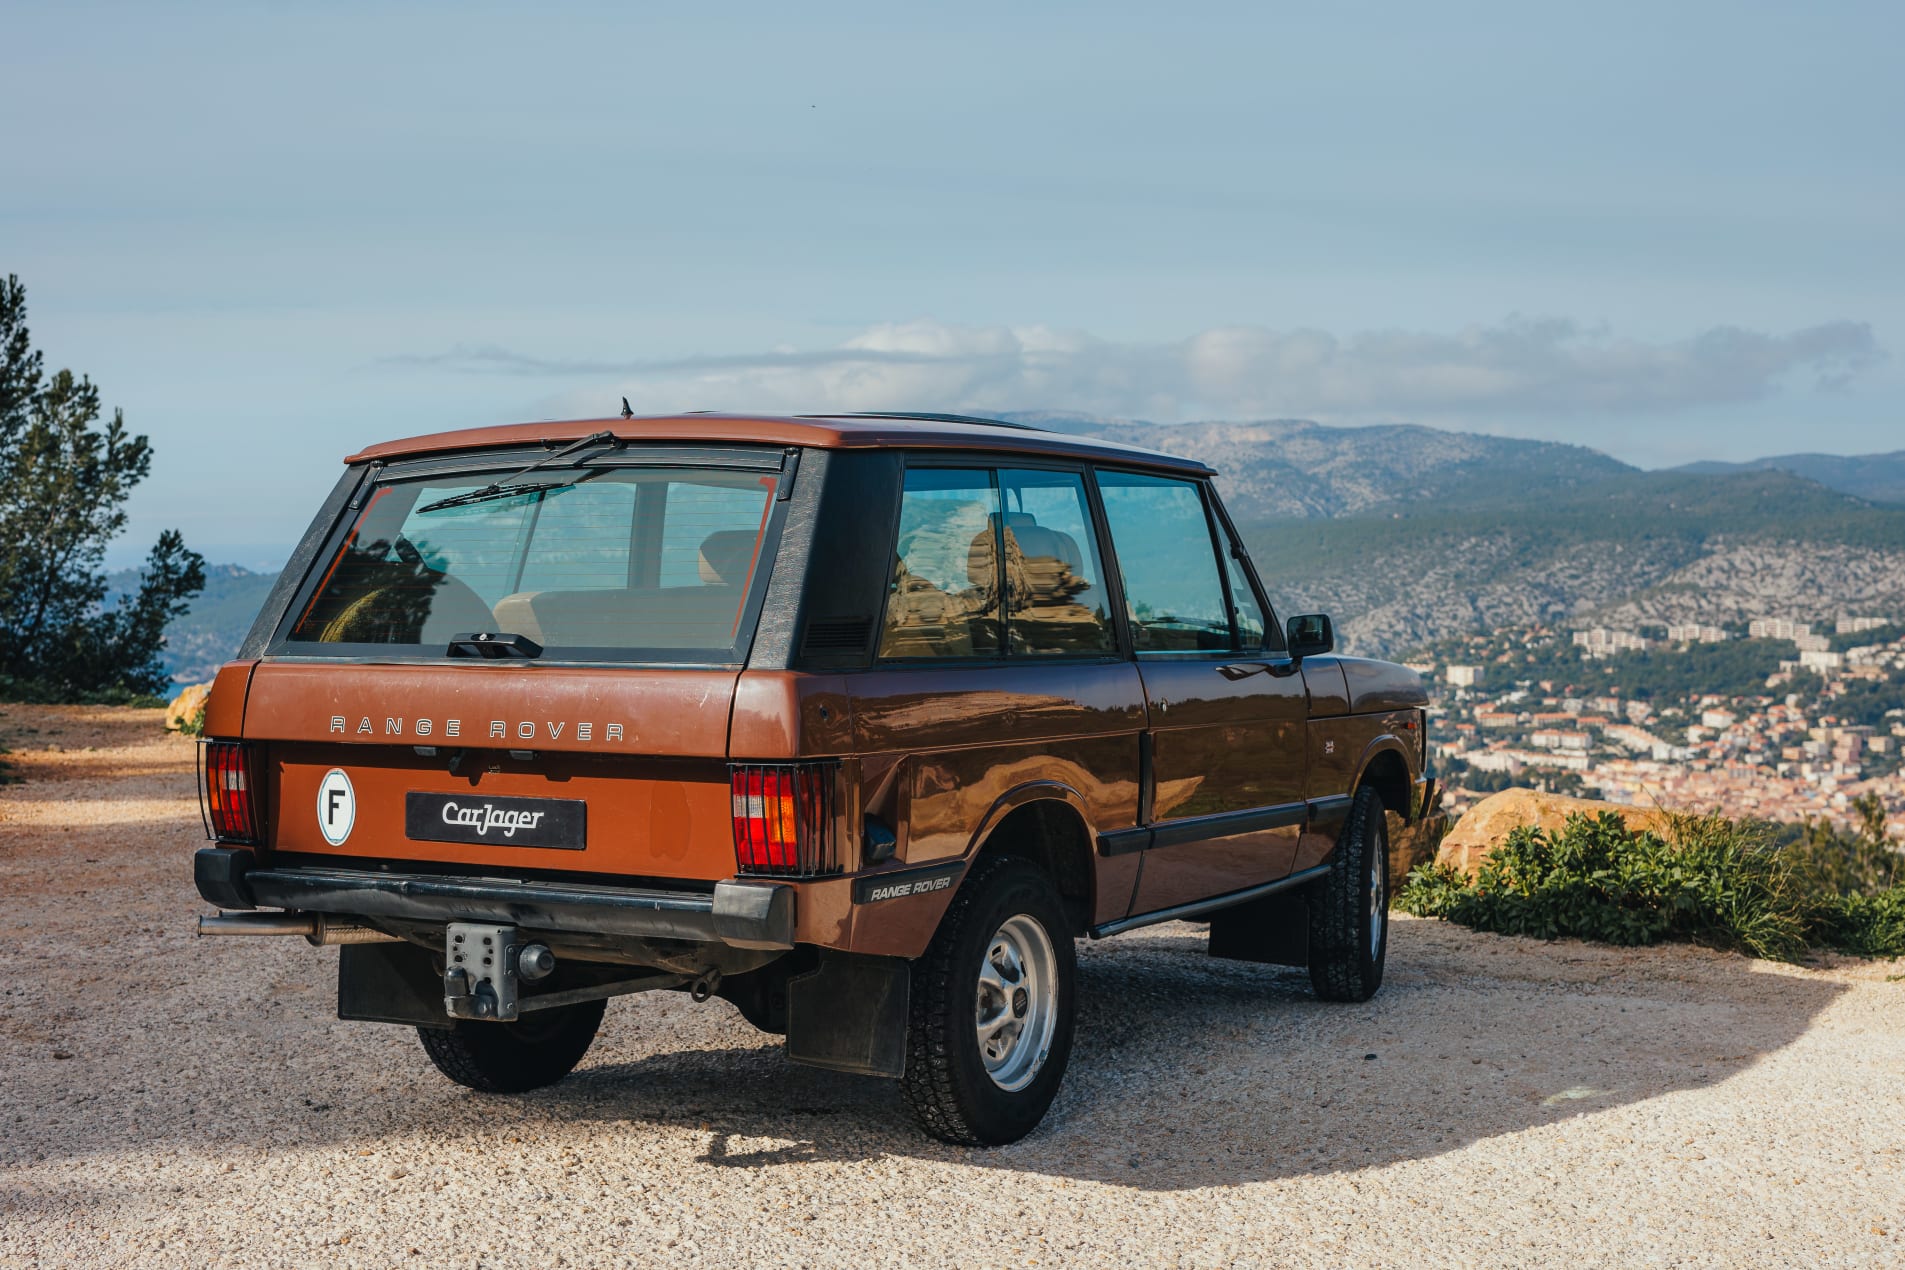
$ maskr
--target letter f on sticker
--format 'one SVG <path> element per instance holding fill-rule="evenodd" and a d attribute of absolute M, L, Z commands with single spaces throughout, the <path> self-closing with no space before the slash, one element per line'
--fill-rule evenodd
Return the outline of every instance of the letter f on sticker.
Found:
<path fill-rule="evenodd" d="M 344 796 L 343 790 L 336 788 L 332 788 L 326 791 L 326 808 L 325 823 L 328 828 L 336 824 L 336 811 Z"/>

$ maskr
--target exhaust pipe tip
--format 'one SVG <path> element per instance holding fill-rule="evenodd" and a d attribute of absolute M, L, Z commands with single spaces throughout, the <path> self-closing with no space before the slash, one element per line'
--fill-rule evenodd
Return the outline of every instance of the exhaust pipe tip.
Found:
<path fill-rule="evenodd" d="M 275 913 L 248 912 L 202 915 L 197 919 L 196 934 L 201 936 L 301 936 L 314 946 L 368 943 L 401 942 L 400 938 L 369 926 L 323 914 L 287 911 Z"/>
<path fill-rule="evenodd" d="M 279 913 L 248 912 L 201 915 L 197 923 L 197 935 L 202 936 L 281 936 L 292 935 L 315 936 L 320 929 L 317 915 L 288 911 Z"/>

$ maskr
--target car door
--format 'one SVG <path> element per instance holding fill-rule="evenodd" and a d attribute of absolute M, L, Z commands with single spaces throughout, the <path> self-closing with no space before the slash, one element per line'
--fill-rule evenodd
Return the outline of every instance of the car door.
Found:
<path fill-rule="evenodd" d="M 1304 816 L 1306 694 L 1302 677 L 1281 651 L 1282 642 L 1203 481 L 1101 469 L 1096 481 L 1122 584 L 1124 605 L 1147 702 L 1141 830 L 1116 844 L 1144 851 L 1133 914 L 1155 912 L 1275 880 L 1290 872 Z"/>
<path fill-rule="evenodd" d="M 1080 465 L 1038 465 L 1030 460 L 994 463 L 963 456 L 907 458 L 890 578 L 873 669 L 851 676 L 853 722 L 863 771 L 894 771 L 898 859 L 910 866 L 957 861 L 970 851 L 1001 805 L 1031 789 L 1050 799 L 1068 790 L 1093 826 L 1130 824 L 1136 812 L 1138 755 L 1146 707 L 1138 672 L 1121 653 L 1111 584 L 1097 547 L 1085 474 Z M 1094 923 L 1125 916 L 1141 861 L 1131 854 L 1099 862 L 1087 914 Z M 884 952 L 909 935 L 883 926 L 887 905 L 856 908 L 855 948 Z"/>

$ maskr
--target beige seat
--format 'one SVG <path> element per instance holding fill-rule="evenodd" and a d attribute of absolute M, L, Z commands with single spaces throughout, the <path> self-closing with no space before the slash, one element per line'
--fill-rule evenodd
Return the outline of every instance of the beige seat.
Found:
<path fill-rule="evenodd" d="M 1086 573 L 1084 558 L 1076 539 L 1066 532 L 1039 525 L 1031 514 L 1020 512 L 1005 515 L 1007 597 L 1013 651 L 1057 654 L 1107 652 L 1115 645 L 1110 626 L 1084 599 L 1098 590 Z"/>
<path fill-rule="evenodd" d="M 544 646 L 577 647 L 719 648 L 729 646 L 735 637 L 747 580 L 755 562 L 758 534 L 750 529 L 711 533 L 698 548 L 697 567 L 703 586 L 524 591 L 505 596 L 493 608 L 498 630 L 522 635 Z"/>
<path fill-rule="evenodd" d="M 746 586 L 754 563 L 759 535 L 755 530 L 725 530 L 710 534 L 701 544 L 698 554 L 698 573 L 704 583 L 713 585 Z"/>

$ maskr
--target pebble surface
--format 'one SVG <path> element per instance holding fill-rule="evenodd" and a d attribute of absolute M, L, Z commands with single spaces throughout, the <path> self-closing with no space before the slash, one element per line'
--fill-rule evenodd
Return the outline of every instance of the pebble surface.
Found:
<path fill-rule="evenodd" d="M 726 1004 L 661 993 L 612 1002 L 602 1035 L 574 1077 L 519 1098 L 476 1095 L 438 1077 L 410 1030 L 334 1020 L 335 953 L 291 940 L 194 940 L 190 853 L 201 841 L 188 741 L 158 735 L 158 711 L 0 706 L 0 738 L 19 783 L 0 786 L 0 901 L 8 968 L 0 995 L 0 1266 L 1341 1266 L 1868 1266 L 1905 1264 L 1905 964 L 1832 959 L 1798 969 L 1683 946 L 1639 951 L 1506 939 L 1398 917 L 1383 991 L 1366 1006 L 1317 1004 L 1301 974 L 1207 959 L 1200 929 L 1176 924 L 1080 947 L 1080 1040 L 1053 1113 L 1030 1139 L 995 1151 L 954 1150 L 917 1133 L 890 1083 L 799 1068 Z"/>

